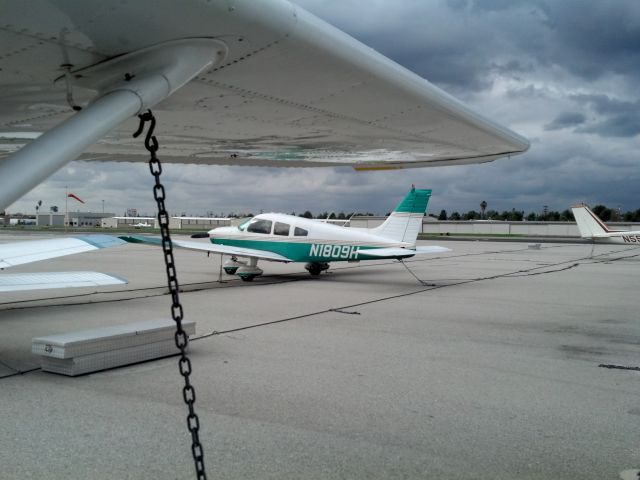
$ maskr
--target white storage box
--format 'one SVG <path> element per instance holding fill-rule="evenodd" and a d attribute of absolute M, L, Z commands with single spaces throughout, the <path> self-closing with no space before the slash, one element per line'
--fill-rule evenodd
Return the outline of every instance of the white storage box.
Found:
<path fill-rule="evenodd" d="M 122 325 L 65 333 L 32 339 L 32 353 L 41 356 L 42 370 L 73 376 L 163 357 L 179 353 L 174 341 L 175 325 L 174 320 L 150 320 Z M 183 328 L 189 337 L 195 334 L 195 321 L 182 321 Z"/>

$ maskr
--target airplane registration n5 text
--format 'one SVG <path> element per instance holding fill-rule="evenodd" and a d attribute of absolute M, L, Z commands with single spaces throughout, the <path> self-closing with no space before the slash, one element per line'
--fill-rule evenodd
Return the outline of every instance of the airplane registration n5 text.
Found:
<path fill-rule="evenodd" d="M 625 243 L 640 243 L 640 235 L 622 235 L 622 238 Z"/>

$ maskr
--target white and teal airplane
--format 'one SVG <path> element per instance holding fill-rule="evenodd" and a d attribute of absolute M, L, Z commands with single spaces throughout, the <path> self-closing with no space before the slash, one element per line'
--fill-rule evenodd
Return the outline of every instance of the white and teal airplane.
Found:
<path fill-rule="evenodd" d="M 329 267 L 330 262 L 344 261 L 355 262 L 363 260 L 402 259 L 419 254 L 430 254 L 451 251 L 447 248 L 436 246 L 416 246 L 416 241 L 432 190 L 418 190 L 413 187 L 382 225 L 374 228 L 359 228 L 338 226 L 315 220 L 278 213 L 265 213 L 256 216 L 238 226 L 216 228 L 206 233 L 211 243 L 192 241 L 172 240 L 173 246 L 216 253 L 232 257 L 223 264 L 224 271 L 231 275 L 236 274 L 245 281 L 250 281 L 264 272 L 257 264 L 259 260 L 286 262 L 306 262 L 305 267 L 311 275 L 318 275 Z M 158 244 L 160 239 L 143 236 L 121 236 L 120 238 L 129 242 Z"/>

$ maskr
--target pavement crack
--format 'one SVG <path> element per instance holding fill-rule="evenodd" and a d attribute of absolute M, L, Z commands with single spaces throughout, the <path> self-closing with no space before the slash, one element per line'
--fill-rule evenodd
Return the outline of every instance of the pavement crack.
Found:
<path fill-rule="evenodd" d="M 640 367 L 634 366 L 627 366 L 612 364 L 600 364 L 597 366 L 601 368 L 614 369 L 626 370 L 635 371 L 640 371 Z"/>

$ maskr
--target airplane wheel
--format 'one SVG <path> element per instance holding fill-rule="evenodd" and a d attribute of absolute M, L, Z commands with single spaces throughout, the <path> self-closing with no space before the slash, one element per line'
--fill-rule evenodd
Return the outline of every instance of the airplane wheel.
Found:
<path fill-rule="evenodd" d="M 322 273 L 322 269 L 321 266 L 318 264 L 312 264 L 308 269 L 309 273 L 314 276 L 320 275 L 321 271 Z"/>
<path fill-rule="evenodd" d="M 230 275 L 234 275 L 236 273 L 237 269 L 237 267 L 232 267 L 228 268 L 223 268 L 226 274 Z"/>
<path fill-rule="evenodd" d="M 252 275 L 244 275 L 239 277 L 246 282 L 251 282 L 256 277 Z"/>

